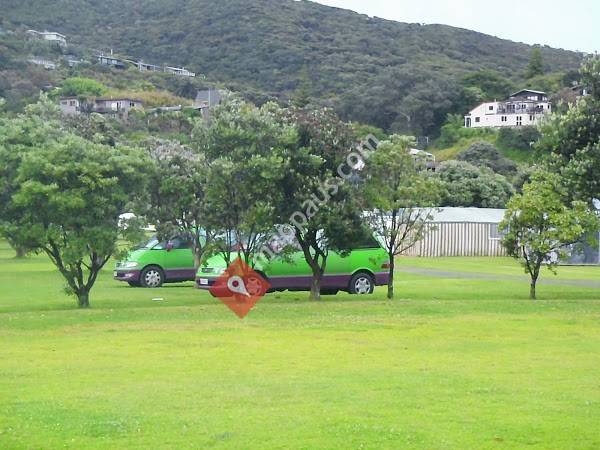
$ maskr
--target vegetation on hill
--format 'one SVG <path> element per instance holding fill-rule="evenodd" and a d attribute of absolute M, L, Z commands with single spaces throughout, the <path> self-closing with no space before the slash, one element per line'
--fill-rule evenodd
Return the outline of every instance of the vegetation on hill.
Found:
<path fill-rule="evenodd" d="M 525 83 L 532 47 L 479 33 L 447 26 L 400 23 L 367 16 L 306 1 L 278 0 L 225 0 L 217 2 L 206 0 L 164 0 L 159 3 L 149 0 L 104 1 L 78 0 L 7 0 L 3 19 L 12 26 L 57 30 L 67 35 L 68 41 L 95 49 L 116 49 L 120 52 L 152 62 L 184 65 L 214 81 L 221 81 L 258 104 L 270 98 L 288 99 L 300 88 L 324 105 L 335 106 L 343 117 L 382 128 L 389 132 L 410 132 L 419 135 L 436 135 L 448 112 L 461 113 L 483 98 L 508 95 L 507 89 L 535 83 L 537 78 L 570 71 L 578 65 L 582 56 L 576 53 L 544 47 L 539 48 L 545 75 L 537 75 Z M 483 69 L 488 79 L 476 79 Z M 494 87 L 489 86 L 489 79 L 498 81 Z"/>

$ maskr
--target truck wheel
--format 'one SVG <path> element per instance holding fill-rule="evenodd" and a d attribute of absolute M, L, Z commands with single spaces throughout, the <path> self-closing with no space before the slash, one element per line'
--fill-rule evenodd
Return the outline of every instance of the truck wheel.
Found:
<path fill-rule="evenodd" d="M 149 288 L 157 288 L 161 287 L 165 279 L 163 271 L 159 267 L 155 266 L 150 266 L 143 269 L 140 276 L 140 283 L 142 287 Z"/>
<path fill-rule="evenodd" d="M 375 283 L 373 278 L 370 274 L 363 272 L 359 272 L 353 276 L 350 282 L 349 290 L 351 294 L 361 295 L 372 294 L 374 290 Z"/>

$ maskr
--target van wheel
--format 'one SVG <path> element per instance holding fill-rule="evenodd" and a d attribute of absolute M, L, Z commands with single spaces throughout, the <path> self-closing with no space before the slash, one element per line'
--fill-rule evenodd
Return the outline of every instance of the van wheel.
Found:
<path fill-rule="evenodd" d="M 149 288 L 157 288 L 161 287 L 164 282 L 165 277 L 163 271 L 158 267 L 154 266 L 150 266 L 145 268 L 141 273 L 140 278 L 140 283 L 142 287 Z"/>
<path fill-rule="evenodd" d="M 350 282 L 349 290 L 351 294 L 360 295 L 372 294 L 374 290 L 375 283 L 373 277 L 369 274 L 364 272 L 360 272 L 353 276 Z"/>

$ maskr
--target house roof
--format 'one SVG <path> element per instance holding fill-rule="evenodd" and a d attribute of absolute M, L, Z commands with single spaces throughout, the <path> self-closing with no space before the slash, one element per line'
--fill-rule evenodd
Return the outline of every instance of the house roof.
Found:
<path fill-rule="evenodd" d="M 510 97 L 513 97 L 524 92 L 534 93 L 535 94 L 546 95 L 546 93 L 542 91 L 538 91 L 529 89 L 522 89 L 510 95 Z"/>
<path fill-rule="evenodd" d="M 94 100 L 99 101 L 130 101 L 142 103 L 144 102 L 142 100 L 129 97 L 113 97 L 115 98 L 109 97 L 99 97 Z"/>
<path fill-rule="evenodd" d="M 433 212 L 431 222 L 435 223 L 454 222 L 483 223 L 499 223 L 503 220 L 506 209 L 476 208 L 445 207 Z"/>

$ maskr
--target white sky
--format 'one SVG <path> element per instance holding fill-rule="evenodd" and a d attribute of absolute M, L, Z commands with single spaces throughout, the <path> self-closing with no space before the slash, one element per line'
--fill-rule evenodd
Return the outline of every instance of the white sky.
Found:
<path fill-rule="evenodd" d="M 470 29 L 510 40 L 532 44 L 546 44 L 553 47 L 590 52 L 600 51 L 600 0 L 527 0 L 523 1 L 487 0 L 314 0 L 319 3 L 351 10 L 373 16 L 404 22 L 433 24 L 437 23 Z"/>

